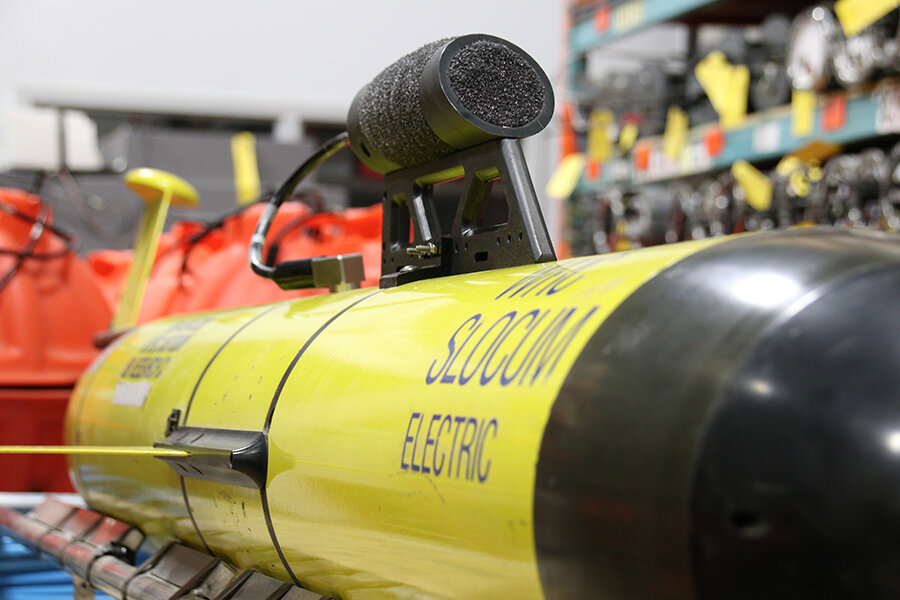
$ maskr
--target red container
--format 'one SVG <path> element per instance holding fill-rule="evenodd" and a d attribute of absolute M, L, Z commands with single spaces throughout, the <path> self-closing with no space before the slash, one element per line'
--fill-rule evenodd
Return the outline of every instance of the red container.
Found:
<path fill-rule="evenodd" d="M 140 311 L 139 323 L 145 323 L 163 316 L 237 307 L 278 301 L 301 296 L 323 293 L 327 290 L 301 290 L 286 292 L 271 281 L 255 275 L 248 266 L 249 242 L 264 205 L 255 205 L 225 220 L 222 226 L 211 231 L 193 244 L 188 241 L 202 230 L 202 225 L 181 221 L 162 237 Z M 381 206 L 346 210 L 339 213 L 326 212 L 313 214 L 302 204 L 292 203 L 281 208 L 270 230 L 269 241 L 279 241 L 278 261 L 358 252 L 363 254 L 367 286 L 377 285 L 380 274 L 381 242 Z M 131 258 L 131 251 L 102 250 L 90 254 L 89 262 L 108 298 L 117 304 Z"/>
<path fill-rule="evenodd" d="M 62 445 L 62 430 L 67 400 L 77 379 L 97 354 L 92 336 L 108 327 L 131 261 L 131 251 L 98 251 L 86 262 L 67 249 L 65 241 L 46 227 L 32 250 L 39 255 L 60 255 L 49 260 L 23 259 L 16 273 L 0 291 L 0 445 Z M 247 264 L 247 248 L 263 206 L 258 204 L 226 220 L 223 225 L 192 243 L 188 241 L 203 230 L 199 223 L 177 223 L 160 241 L 154 268 L 146 290 L 139 321 L 145 322 L 167 315 L 252 305 L 323 292 L 319 290 L 284 291 L 272 282 L 253 275 Z M 380 269 L 381 241 L 381 206 L 312 215 L 307 207 L 296 203 L 283 206 L 271 228 L 270 239 L 280 239 L 278 260 L 362 252 L 367 276 L 364 285 L 377 285 Z M 63 457 L 50 455 L 0 455 L 0 491 L 71 491 Z M 0 203 L 9 210 L 0 212 L 0 249 L 22 251 L 42 210 L 41 198 L 21 191 L 0 189 Z M 20 260 L 16 256 L 0 253 L 0 279 Z"/>
<path fill-rule="evenodd" d="M 52 224 L 52 216 L 38 197 L 18 190 L 0 189 L 0 269 L 0 282 L 18 264 L 14 275 L 0 291 L 0 444 L 63 444 L 62 427 L 67 399 L 77 379 L 98 353 L 92 342 L 95 333 L 108 328 L 112 312 L 88 265 L 66 246 L 65 240 L 45 226 L 32 251 L 37 256 L 52 257 L 45 260 L 11 255 L 9 251 L 20 252 L 27 247 L 37 219 L 43 214 L 47 224 Z M 0 491 L 68 491 L 72 489 L 68 482 L 64 460 L 58 456 L 13 455 L 0 457 Z"/>
<path fill-rule="evenodd" d="M 72 387 L 54 388 L 0 388 L 0 439 L 4 445 L 59 445 L 63 443 L 63 430 L 65 414 Z M 16 492 L 69 492 L 74 491 L 69 480 L 65 457 L 60 455 L 0 455 L 0 490 Z"/>

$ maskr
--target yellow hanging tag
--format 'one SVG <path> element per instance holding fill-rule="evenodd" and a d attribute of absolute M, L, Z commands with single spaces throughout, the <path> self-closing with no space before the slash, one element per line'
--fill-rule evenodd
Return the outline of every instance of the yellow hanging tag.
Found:
<path fill-rule="evenodd" d="M 622 151 L 625 152 L 629 151 L 634 146 L 639 134 L 639 129 L 637 125 L 633 123 L 631 123 L 624 126 L 619 136 L 619 146 Z"/>
<path fill-rule="evenodd" d="M 814 183 L 820 181 L 824 175 L 824 172 L 820 165 L 815 162 L 810 168 L 808 173 L 808 177 L 809 181 Z"/>
<path fill-rule="evenodd" d="M 723 52 L 717 50 L 710 53 L 695 66 L 695 75 L 720 118 L 720 125 L 727 130 L 741 125 L 746 117 L 750 76 L 748 67 L 741 65 L 731 65 Z"/>
<path fill-rule="evenodd" d="M 609 158 L 612 153 L 612 142 L 610 138 L 609 131 L 614 121 L 614 115 L 610 110 L 593 110 L 590 116 L 587 145 L 589 157 L 599 163 L 603 163 Z"/>
<path fill-rule="evenodd" d="M 750 79 L 750 75 L 748 67 L 744 65 L 737 65 L 731 68 L 728 77 L 728 85 L 722 93 L 722 109 L 720 113 L 720 124 L 725 129 L 732 129 L 742 125 L 746 118 Z"/>
<path fill-rule="evenodd" d="M 572 153 L 565 157 L 560 163 L 551 177 L 545 190 L 548 196 L 557 199 L 563 199 L 569 197 L 573 192 L 579 181 L 584 170 L 586 159 L 584 153 Z"/>
<path fill-rule="evenodd" d="M 251 132 L 242 132 L 234 135 L 231 140 L 231 145 L 234 175 L 234 181 L 237 204 L 246 205 L 258 200 L 261 194 L 261 188 L 256 149 L 256 140 Z"/>
<path fill-rule="evenodd" d="M 731 171 L 737 182 L 743 189 L 745 193 L 747 204 L 756 210 L 762 212 L 768 211 L 771 207 L 771 203 L 773 190 L 773 185 L 766 175 L 761 172 L 746 161 L 742 160 L 738 160 L 732 166 Z"/>
<path fill-rule="evenodd" d="M 854 36 L 881 18 L 900 5 L 900 0 L 836 0 L 834 10 L 847 38 Z"/>
<path fill-rule="evenodd" d="M 814 124 L 817 99 L 815 91 L 809 90 L 793 90 L 791 105 L 791 122 L 792 134 L 796 137 L 804 137 L 808 136 L 812 133 Z"/>
<path fill-rule="evenodd" d="M 683 110 L 675 106 L 671 106 L 668 111 L 663 143 L 664 152 L 671 160 L 676 161 L 683 151 L 687 141 L 688 123 L 688 116 Z"/>
<path fill-rule="evenodd" d="M 716 50 L 711 52 L 695 65 L 694 73 L 698 81 L 712 104 L 717 111 L 721 98 L 723 87 L 727 84 L 724 80 L 730 67 L 727 58 L 723 52 Z"/>

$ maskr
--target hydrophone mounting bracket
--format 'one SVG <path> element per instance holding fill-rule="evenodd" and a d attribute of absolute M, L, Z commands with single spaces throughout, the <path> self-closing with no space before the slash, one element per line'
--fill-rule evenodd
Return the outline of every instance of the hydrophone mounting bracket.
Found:
<path fill-rule="evenodd" d="M 519 141 L 505 138 L 481 144 L 441 158 L 433 162 L 396 171 L 385 176 L 383 203 L 383 232 L 381 289 L 423 279 L 552 261 L 556 258 Z M 433 199 L 434 186 L 458 179 L 463 179 L 463 190 L 449 232 L 442 234 Z M 492 185 L 500 180 L 506 201 L 506 223 L 484 226 L 479 223 L 489 200 Z"/>

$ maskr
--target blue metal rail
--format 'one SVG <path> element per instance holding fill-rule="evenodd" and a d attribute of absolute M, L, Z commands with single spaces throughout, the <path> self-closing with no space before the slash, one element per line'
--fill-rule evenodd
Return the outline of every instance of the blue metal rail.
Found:
<path fill-rule="evenodd" d="M 72 578 L 53 563 L 37 556 L 37 554 L 18 543 L 6 537 L 0 536 L 0 600 L 72 600 L 74 595 Z M 97 592 L 96 599 L 111 599 L 108 595 Z"/>

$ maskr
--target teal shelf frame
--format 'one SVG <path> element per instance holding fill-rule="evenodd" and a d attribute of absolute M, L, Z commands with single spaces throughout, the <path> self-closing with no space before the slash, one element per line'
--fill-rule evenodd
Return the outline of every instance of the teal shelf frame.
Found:
<path fill-rule="evenodd" d="M 687 144 L 678 161 L 672 161 L 663 152 L 663 140 L 660 136 L 637 141 L 649 148 L 650 161 L 647 169 L 636 169 L 632 153 L 608 161 L 601 166 L 599 176 L 591 179 L 584 175 L 575 192 L 598 192 L 613 185 L 625 183 L 641 184 L 665 181 L 727 169 L 736 161 L 742 159 L 752 163 L 775 159 L 803 148 L 816 141 L 846 145 L 900 132 L 900 80 L 883 81 L 873 90 L 866 92 L 838 92 L 821 96 L 818 100 L 812 132 L 802 137 L 794 136 L 791 130 L 791 117 L 790 106 L 784 106 L 750 116 L 744 124 L 732 130 L 723 131 L 724 141 L 721 152 L 712 157 L 707 151 L 705 139 L 716 124 L 701 125 L 689 131 Z M 846 101 L 845 119 L 841 127 L 828 129 L 823 126 L 824 111 L 831 102 L 839 101 L 842 95 Z"/>
<path fill-rule="evenodd" d="M 599 5 L 572 25 L 569 37 L 569 46 L 570 56 L 575 57 L 582 55 L 591 50 L 600 47 L 620 38 L 650 26 L 675 19 L 692 11 L 713 3 L 719 0 L 629 0 L 610 8 L 610 18 L 608 27 L 602 32 L 597 29 L 595 19 L 598 11 L 606 9 L 604 5 Z"/>

